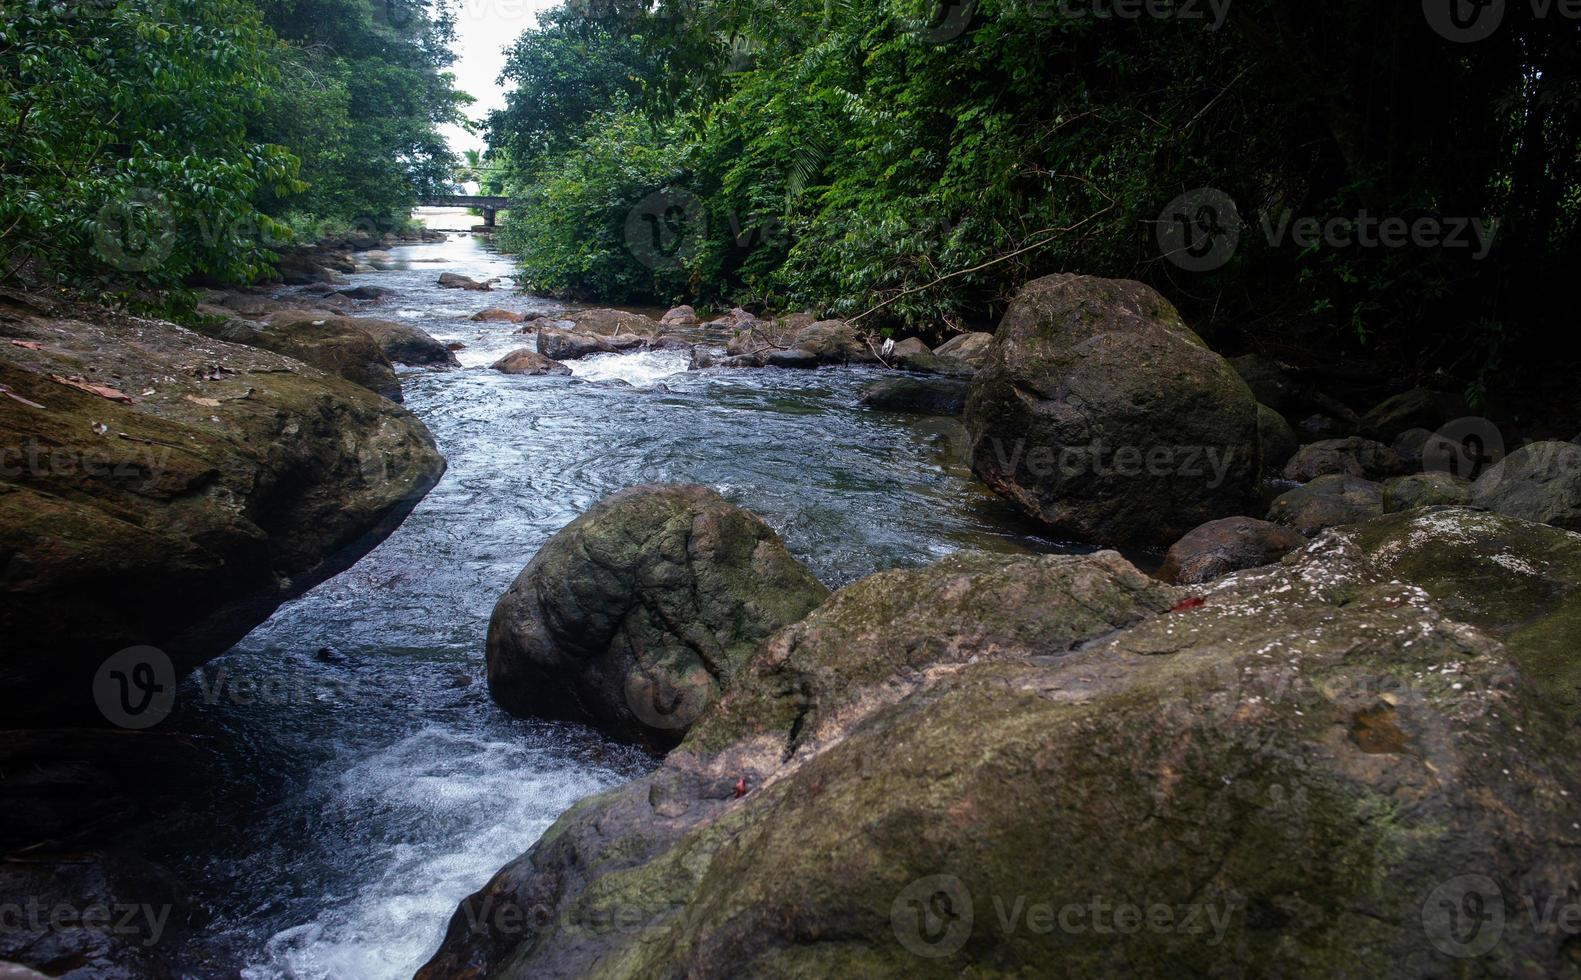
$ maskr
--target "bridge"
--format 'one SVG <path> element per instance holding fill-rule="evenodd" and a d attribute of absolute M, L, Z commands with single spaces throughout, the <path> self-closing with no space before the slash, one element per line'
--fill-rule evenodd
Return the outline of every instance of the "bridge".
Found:
<path fill-rule="evenodd" d="M 494 227 L 497 213 L 510 207 L 510 201 L 507 197 L 466 195 L 436 195 L 423 198 L 419 201 L 419 206 L 428 207 L 453 207 L 482 209 L 485 227 Z"/>

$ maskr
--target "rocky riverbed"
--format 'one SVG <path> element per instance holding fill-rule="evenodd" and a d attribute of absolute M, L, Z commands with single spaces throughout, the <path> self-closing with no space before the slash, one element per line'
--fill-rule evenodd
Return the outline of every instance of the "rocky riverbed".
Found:
<path fill-rule="evenodd" d="M 90 527 L 147 591 L 139 603 L 90 605 L 81 643 L 9 662 L 6 694 L 34 727 L 8 740 L 0 792 L 17 802 L 0 897 L 74 907 L 95 898 L 138 914 L 130 931 L 48 922 L 0 930 L 0 956 L 69 976 L 448 977 L 1009 974 L 1444 975 L 1574 975 L 1581 953 L 1566 918 L 1581 879 L 1578 768 L 1581 448 L 1499 428 L 1439 391 L 1340 398 L 1266 358 L 1221 358 L 1150 288 L 1071 275 L 1028 283 L 994 334 L 965 334 L 935 348 L 803 314 L 577 309 L 514 292 L 507 260 L 464 238 L 356 252 L 328 272 L 303 255 L 285 287 L 206 295 L 196 332 L 8 301 L 2 411 L 9 427 L 78 451 L 172 444 L 183 463 L 80 486 L 55 467 L 3 485 L 40 499 L 6 544 L 13 591 L 4 620 L 42 651 L 95 563 L 40 546 L 52 527 Z M 147 727 L 95 698 L 107 650 L 156 642 L 175 676 Z"/>

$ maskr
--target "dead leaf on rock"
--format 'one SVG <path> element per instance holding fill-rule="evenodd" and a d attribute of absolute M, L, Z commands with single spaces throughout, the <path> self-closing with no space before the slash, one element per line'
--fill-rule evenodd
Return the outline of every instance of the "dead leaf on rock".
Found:
<path fill-rule="evenodd" d="M 195 404 L 206 407 L 218 407 L 222 403 L 217 399 L 195 396 L 190 394 L 185 396 L 185 399 Z"/>
<path fill-rule="evenodd" d="M 13 339 L 9 342 L 15 346 L 34 351 L 38 351 L 42 350 L 42 345 L 37 342 Z"/>
<path fill-rule="evenodd" d="M 134 404 L 132 397 L 117 389 L 108 386 L 96 384 L 88 381 L 79 376 L 64 377 L 57 375 L 50 375 L 50 379 L 58 383 L 101 397 L 126 404 Z"/>

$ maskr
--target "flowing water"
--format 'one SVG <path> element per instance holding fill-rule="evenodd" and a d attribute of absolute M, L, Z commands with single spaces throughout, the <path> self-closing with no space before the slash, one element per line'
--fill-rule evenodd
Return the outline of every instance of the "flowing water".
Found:
<path fill-rule="evenodd" d="M 486 369 L 502 353 L 532 343 L 511 325 L 470 323 L 467 316 L 488 306 L 553 311 L 559 304 L 509 291 L 512 265 L 469 235 L 440 244 L 396 248 L 378 270 L 349 278 L 397 292 L 365 313 L 415 322 L 443 341 L 462 341 L 462 370 L 403 372 L 407 406 L 428 424 L 451 467 L 443 480 L 391 537 L 349 570 L 281 609 L 235 648 L 184 682 L 173 723 L 200 746 L 211 770 L 192 774 L 193 794 L 142 832 L 144 846 L 187 879 L 206 918 L 177 941 L 184 976 L 356 980 L 407 977 L 435 950 L 458 900 L 523 851 L 576 799 L 652 768 L 656 760 L 582 726 L 511 718 L 489 701 L 483 677 L 483 643 L 493 603 L 547 537 L 614 490 L 645 482 L 702 482 L 764 517 L 825 583 L 835 588 L 878 570 L 923 564 L 960 549 L 1050 550 L 961 467 L 955 424 L 857 408 L 858 390 L 882 375 L 867 369 L 687 371 L 684 352 L 607 355 L 572 363 L 575 378 L 512 378 Z M 491 294 L 438 289 L 440 271 L 506 280 Z"/>

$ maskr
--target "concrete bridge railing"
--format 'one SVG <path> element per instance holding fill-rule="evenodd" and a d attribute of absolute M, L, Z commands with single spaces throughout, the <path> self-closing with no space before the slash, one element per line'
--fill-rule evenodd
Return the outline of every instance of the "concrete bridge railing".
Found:
<path fill-rule="evenodd" d="M 485 226 L 494 227 L 498 211 L 508 209 L 510 203 L 508 198 L 496 196 L 462 195 L 436 195 L 423 198 L 419 201 L 419 205 L 425 207 L 454 207 L 477 208 L 482 210 Z"/>

